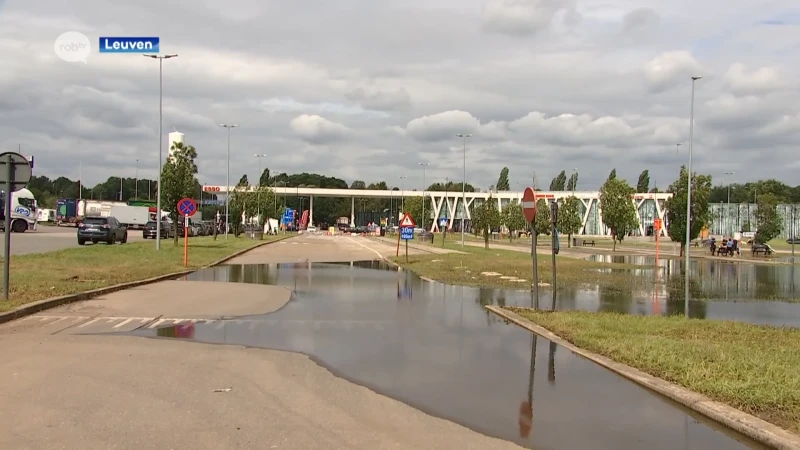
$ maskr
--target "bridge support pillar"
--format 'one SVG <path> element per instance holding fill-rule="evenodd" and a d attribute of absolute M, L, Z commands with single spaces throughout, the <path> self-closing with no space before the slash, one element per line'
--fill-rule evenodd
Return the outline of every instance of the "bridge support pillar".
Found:
<path fill-rule="evenodd" d="M 314 225 L 313 212 L 313 195 L 309 195 L 309 221 L 308 226 L 312 226 Z"/>
<path fill-rule="evenodd" d="M 355 198 L 353 197 L 351 197 L 351 208 L 350 227 L 355 226 L 355 202 L 354 204 Z"/>

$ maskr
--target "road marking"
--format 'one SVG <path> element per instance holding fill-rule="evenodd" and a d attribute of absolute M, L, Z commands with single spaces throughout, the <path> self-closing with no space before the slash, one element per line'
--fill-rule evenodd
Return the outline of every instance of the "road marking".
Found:
<path fill-rule="evenodd" d="M 82 328 L 87 326 L 100 320 L 102 320 L 102 317 L 98 318 L 96 318 L 87 322 L 84 323 L 78 326 L 77 328 Z"/>
<path fill-rule="evenodd" d="M 352 237 L 347 237 L 347 239 L 373 252 L 381 259 L 385 259 L 385 258 L 382 254 L 368 246 L 351 238 Z"/>
<path fill-rule="evenodd" d="M 167 321 L 169 319 L 159 319 L 159 320 L 155 322 L 146 328 L 152 329 L 163 323 Z"/>
<path fill-rule="evenodd" d="M 135 319 L 136 318 L 128 318 L 128 319 L 118 324 L 113 327 L 115 329 L 119 328 L 127 324 Z"/>

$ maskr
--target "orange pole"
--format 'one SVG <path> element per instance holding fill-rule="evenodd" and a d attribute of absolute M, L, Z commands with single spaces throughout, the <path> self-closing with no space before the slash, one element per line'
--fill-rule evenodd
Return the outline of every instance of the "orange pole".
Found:
<path fill-rule="evenodd" d="M 187 224 L 188 224 L 188 215 L 185 216 L 184 225 L 184 266 L 188 268 L 188 238 L 189 232 Z"/>

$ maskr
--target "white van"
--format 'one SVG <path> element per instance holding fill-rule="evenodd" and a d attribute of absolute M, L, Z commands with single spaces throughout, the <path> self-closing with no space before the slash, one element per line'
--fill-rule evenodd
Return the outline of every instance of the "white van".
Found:
<path fill-rule="evenodd" d="M 19 191 L 12 193 L 11 208 L 11 230 L 14 232 L 24 232 L 28 230 L 35 230 L 37 223 L 37 202 L 31 191 L 23 188 Z M 5 191 L 0 191 L 0 228 L 4 227 L 5 221 L 5 200 L 6 196 Z"/>

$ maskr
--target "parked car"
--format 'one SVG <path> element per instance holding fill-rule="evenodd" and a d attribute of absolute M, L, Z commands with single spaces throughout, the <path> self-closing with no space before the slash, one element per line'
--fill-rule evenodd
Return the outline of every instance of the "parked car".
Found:
<path fill-rule="evenodd" d="M 189 227 L 190 229 L 190 237 L 198 236 L 202 236 L 204 234 L 201 234 L 202 232 L 200 225 L 196 223 L 190 223 Z"/>
<path fill-rule="evenodd" d="M 149 221 L 145 226 L 143 230 L 143 238 L 146 239 L 151 238 L 156 240 L 157 232 L 156 221 Z M 161 221 L 161 238 L 170 238 L 172 235 L 172 228 L 171 224 L 167 221 Z"/>
<path fill-rule="evenodd" d="M 86 217 L 78 228 L 77 233 L 78 245 L 84 245 L 88 240 L 95 244 L 101 242 L 105 242 L 111 246 L 114 242 L 127 243 L 127 228 L 115 218 L 110 217 Z"/>

